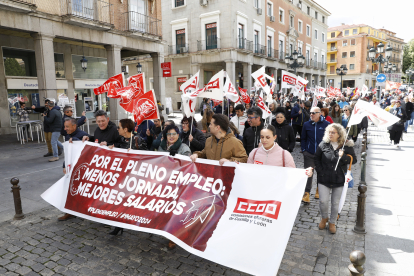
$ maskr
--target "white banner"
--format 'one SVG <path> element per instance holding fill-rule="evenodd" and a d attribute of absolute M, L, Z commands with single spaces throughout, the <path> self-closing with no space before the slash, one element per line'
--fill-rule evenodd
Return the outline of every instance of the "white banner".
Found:
<path fill-rule="evenodd" d="M 286 71 L 282 70 L 282 87 L 280 88 L 294 88 L 297 83 L 297 76 L 293 74 Z"/>
<path fill-rule="evenodd" d="M 266 78 L 273 80 L 273 78 L 272 78 L 265 73 L 265 66 L 262 66 L 260 69 L 251 74 L 251 75 L 255 80 L 255 86 L 262 88 L 266 94 L 269 93 L 270 93 L 270 88 L 267 83 Z"/>
<path fill-rule="evenodd" d="M 359 99 L 354 107 L 351 118 L 347 126 L 355 125 L 360 123 L 366 115 L 376 126 L 380 126 L 387 127 L 396 123 L 401 120 L 397 117 L 377 106 L 373 105 L 370 103 Z"/>
<path fill-rule="evenodd" d="M 228 74 L 226 73 L 226 81 L 224 85 L 224 92 L 227 98 L 228 99 L 234 102 L 240 101 L 239 100 L 239 95 L 237 91 L 233 85 Z"/>
<path fill-rule="evenodd" d="M 204 88 L 203 91 L 197 96 L 200 97 L 214 99 L 223 101 L 224 96 L 223 89 L 224 71 L 222 70 L 215 75 L 214 75 Z"/>
<path fill-rule="evenodd" d="M 44 200 L 66 213 L 104 224 L 161 235 L 171 240 L 187 251 L 198 256 L 249 274 L 264 276 L 272 276 L 276 275 L 286 248 L 301 202 L 307 178 L 304 169 L 298 169 L 228 162 L 223 167 L 216 161 L 197 159 L 197 165 L 192 163 L 188 157 L 177 155 L 173 157 L 167 153 L 116 149 L 112 149 L 89 142 L 75 142 L 70 145 L 65 142 L 65 161 L 68 167 L 68 173 L 41 195 Z M 202 235 L 195 235 L 195 243 L 183 242 L 198 229 Z M 163 198 L 142 205 L 145 200 L 149 201 L 155 195 Z M 174 203 L 177 208 L 172 210 L 161 206 L 166 202 L 165 206 Z M 166 220 L 167 226 L 174 231 L 163 230 L 162 219 Z M 201 207 L 202 202 L 210 202 L 208 210 Z"/>

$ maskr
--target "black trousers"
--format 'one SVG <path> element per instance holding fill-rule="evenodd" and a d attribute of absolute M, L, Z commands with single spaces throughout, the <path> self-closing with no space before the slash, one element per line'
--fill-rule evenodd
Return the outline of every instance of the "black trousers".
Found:
<path fill-rule="evenodd" d="M 296 138 L 298 132 L 300 137 L 301 137 L 302 131 L 303 126 L 299 125 L 292 125 L 294 133 L 294 137 Z"/>
<path fill-rule="evenodd" d="M 390 140 L 395 142 L 393 143 L 395 144 L 399 144 L 403 131 L 402 130 L 400 131 L 395 131 L 391 130 L 389 131 L 390 135 Z"/>

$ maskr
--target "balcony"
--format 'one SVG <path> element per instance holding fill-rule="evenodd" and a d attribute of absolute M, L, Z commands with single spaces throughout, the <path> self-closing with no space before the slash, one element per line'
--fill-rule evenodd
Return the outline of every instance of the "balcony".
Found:
<path fill-rule="evenodd" d="M 28 13 L 33 11 L 37 9 L 36 8 L 35 0 L 1 0 L 0 3 L 0 9 L 2 9 L 17 12 Z"/>
<path fill-rule="evenodd" d="M 279 51 L 279 56 L 278 54 L 279 61 L 284 63 L 284 61 L 286 53 L 282 51 Z"/>
<path fill-rule="evenodd" d="M 306 59 L 305 64 L 306 67 L 308 68 L 312 68 L 313 67 L 313 63 L 311 59 Z"/>
<path fill-rule="evenodd" d="M 188 44 L 183 44 L 185 45 L 169 45 L 168 48 L 168 54 L 170 55 L 185 54 L 189 53 L 189 49 Z"/>
<path fill-rule="evenodd" d="M 122 14 L 123 26 L 122 25 L 123 31 L 131 32 L 132 34 L 143 35 L 150 35 L 155 36 L 161 38 L 162 33 L 161 29 L 162 27 L 161 20 L 133 11 L 130 11 Z"/>
<path fill-rule="evenodd" d="M 337 59 L 331 59 L 327 61 L 327 64 L 333 64 L 337 63 Z"/>
<path fill-rule="evenodd" d="M 402 60 L 400 58 L 396 58 L 392 57 L 389 59 L 389 62 L 400 63 L 401 63 Z"/>
<path fill-rule="evenodd" d="M 266 46 L 258 44 L 254 44 L 254 54 L 258 55 L 262 55 L 265 56 L 266 54 Z"/>
<path fill-rule="evenodd" d="M 270 47 L 268 47 L 267 50 L 267 57 L 270 58 L 275 59 L 279 59 L 279 51 L 274 49 Z"/>
<path fill-rule="evenodd" d="M 244 38 L 239 38 L 241 37 L 237 38 L 237 49 L 244 51 L 252 52 L 253 50 L 253 41 L 250 41 Z"/>
<path fill-rule="evenodd" d="M 336 52 L 339 50 L 335 47 L 330 47 L 332 48 L 328 49 L 328 53 L 332 52 Z"/>
<path fill-rule="evenodd" d="M 217 36 L 208 36 L 206 39 L 206 40 L 197 41 L 197 49 L 198 51 L 202 51 L 211 50 L 220 49 L 220 38 L 217 38 Z"/>
<path fill-rule="evenodd" d="M 400 48 L 394 48 L 393 46 L 392 50 L 393 52 L 400 53 L 402 52 L 402 49 Z"/>
<path fill-rule="evenodd" d="M 93 29 L 102 30 L 109 30 L 114 27 L 113 22 L 113 9 L 112 5 L 108 2 L 103 1 L 99 0 L 61 0 L 61 12 L 64 22 L 70 24 Z"/>

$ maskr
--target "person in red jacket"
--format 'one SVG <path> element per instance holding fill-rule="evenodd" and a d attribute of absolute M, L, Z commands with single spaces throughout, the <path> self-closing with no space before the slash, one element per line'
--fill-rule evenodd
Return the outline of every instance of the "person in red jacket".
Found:
<path fill-rule="evenodd" d="M 333 122 L 332 118 L 329 115 L 329 109 L 327 108 L 321 108 L 321 115 L 325 117 L 325 120 L 332 124 Z"/>

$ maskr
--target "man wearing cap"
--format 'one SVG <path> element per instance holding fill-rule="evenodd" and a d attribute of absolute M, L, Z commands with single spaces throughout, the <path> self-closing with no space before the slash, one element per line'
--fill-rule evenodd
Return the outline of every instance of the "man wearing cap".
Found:
<path fill-rule="evenodd" d="M 42 114 L 44 117 L 45 122 L 50 126 L 51 136 L 51 142 L 53 153 L 53 158 L 49 159 L 49 162 L 59 161 L 59 152 L 58 148 L 60 148 L 63 152 L 63 146 L 58 140 L 62 126 L 62 117 L 59 106 L 55 106 L 55 102 L 51 101 L 49 101 L 47 106 L 48 106 L 49 111 L 47 115 Z"/>

